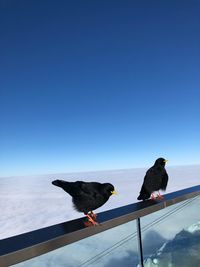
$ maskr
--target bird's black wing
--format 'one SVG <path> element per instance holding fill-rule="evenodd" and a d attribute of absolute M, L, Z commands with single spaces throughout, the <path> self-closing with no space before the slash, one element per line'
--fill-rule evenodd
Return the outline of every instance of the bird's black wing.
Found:
<path fill-rule="evenodd" d="M 86 182 L 82 182 L 78 185 L 80 185 L 79 190 L 79 194 L 76 195 L 72 200 L 74 204 L 75 209 L 82 212 L 86 213 L 95 209 L 101 206 L 105 203 L 104 197 L 99 189 L 100 185 L 99 183 L 92 182 L 88 183 Z"/>
<path fill-rule="evenodd" d="M 137 199 L 140 200 L 144 200 L 149 198 L 151 194 L 145 189 L 144 184 L 144 182 L 141 188 L 140 193 Z"/>
<path fill-rule="evenodd" d="M 166 189 L 168 182 L 168 175 L 166 171 L 165 172 L 162 178 L 161 187 L 162 190 L 166 190 Z"/>
<path fill-rule="evenodd" d="M 148 169 L 144 178 L 144 179 L 141 189 L 140 193 L 137 199 L 139 200 L 144 199 L 142 200 L 148 199 L 151 195 L 152 191 L 153 193 L 152 186 L 152 177 L 155 175 L 154 170 L 155 169 L 151 168 L 149 169 Z"/>
<path fill-rule="evenodd" d="M 156 191 L 157 184 L 159 184 L 159 175 L 157 169 L 153 167 L 151 167 L 146 173 L 146 174 L 144 178 L 144 184 L 143 184 L 146 190 L 151 193 L 155 191 Z"/>
<path fill-rule="evenodd" d="M 95 182 L 88 182 L 90 183 L 85 182 L 81 182 L 80 187 L 80 188 L 82 195 L 83 196 L 95 198 L 101 197 L 101 195 L 99 189 L 99 183 Z"/>

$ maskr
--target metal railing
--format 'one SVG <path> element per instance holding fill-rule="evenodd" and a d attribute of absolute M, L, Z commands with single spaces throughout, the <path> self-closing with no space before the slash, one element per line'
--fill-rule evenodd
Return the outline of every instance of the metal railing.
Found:
<path fill-rule="evenodd" d="M 144 216 L 163 209 L 167 207 L 194 197 L 200 195 L 200 185 L 196 186 L 171 193 L 165 195 L 163 201 L 152 201 L 150 200 L 136 203 L 117 208 L 104 212 L 98 213 L 98 219 L 99 225 L 94 227 L 89 227 L 85 228 L 82 218 L 51 226 L 12 237 L 0 240 L 0 267 L 6 267 L 30 259 L 80 240 L 128 222 L 134 220 L 137 222 L 137 233 L 140 262 L 141 266 L 143 266 L 143 256 L 141 235 L 140 218 Z"/>

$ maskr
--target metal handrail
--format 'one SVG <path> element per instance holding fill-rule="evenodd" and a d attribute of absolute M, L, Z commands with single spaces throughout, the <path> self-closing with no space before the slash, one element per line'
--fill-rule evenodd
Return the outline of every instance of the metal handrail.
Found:
<path fill-rule="evenodd" d="M 143 202 L 139 202 L 99 213 L 98 216 L 98 221 L 101 225 L 85 228 L 83 222 L 84 218 L 80 218 L 33 231 L 8 238 L 0 240 L 0 267 L 6 267 L 18 263 L 43 254 L 72 243 L 104 231 L 123 224 L 160 210 L 180 202 L 194 197 L 200 195 L 200 185 L 192 187 L 164 195 L 164 199 L 161 201 L 156 201 L 148 200 Z"/>

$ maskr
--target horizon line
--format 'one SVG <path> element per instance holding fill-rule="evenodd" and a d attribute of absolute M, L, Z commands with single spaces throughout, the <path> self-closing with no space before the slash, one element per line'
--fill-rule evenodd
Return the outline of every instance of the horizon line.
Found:
<path fill-rule="evenodd" d="M 100 169 L 96 170 L 80 171 L 67 171 L 47 173 L 38 173 L 32 174 L 14 175 L 4 176 L 0 176 L 0 179 L 3 178 L 23 177 L 38 176 L 56 175 L 65 174 L 75 174 L 86 173 L 107 172 L 118 171 L 122 171 L 136 169 L 142 169 L 149 168 L 153 165 L 149 166 L 137 167 L 131 167 L 116 169 Z M 178 165 L 171 165 L 166 168 L 175 167 L 179 167 L 196 166 L 200 166 L 200 163 L 193 163 L 195 164 L 190 163 L 192 164 Z"/>

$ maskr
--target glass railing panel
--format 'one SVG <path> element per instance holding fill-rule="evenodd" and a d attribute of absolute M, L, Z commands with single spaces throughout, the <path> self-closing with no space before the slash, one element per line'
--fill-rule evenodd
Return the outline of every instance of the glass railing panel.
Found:
<path fill-rule="evenodd" d="M 12 266 L 19 267 L 39 267 L 37 266 L 46 267 L 84 267 L 88 266 L 97 267 L 112 267 L 114 266 L 119 267 L 123 266 L 124 267 L 136 267 L 139 263 L 137 242 L 136 221 L 131 221 L 131 222 L 124 224 L 103 232 L 95 235 L 58 249 L 34 258 L 27 261 L 22 262 Z"/>
<path fill-rule="evenodd" d="M 200 266 L 200 214 L 199 210 L 200 204 L 200 196 L 193 198 L 171 206 L 164 209 L 141 218 L 141 225 L 143 249 L 144 261 L 144 267 L 194 267 Z"/>

